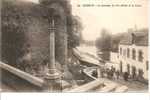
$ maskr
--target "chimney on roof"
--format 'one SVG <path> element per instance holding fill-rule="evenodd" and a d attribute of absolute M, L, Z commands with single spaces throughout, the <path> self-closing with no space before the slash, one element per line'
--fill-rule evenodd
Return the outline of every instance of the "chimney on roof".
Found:
<path fill-rule="evenodd" d="M 131 39 L 133 45 L 135 42 L 136 37 L 134 33 L 131 33 Z"/>

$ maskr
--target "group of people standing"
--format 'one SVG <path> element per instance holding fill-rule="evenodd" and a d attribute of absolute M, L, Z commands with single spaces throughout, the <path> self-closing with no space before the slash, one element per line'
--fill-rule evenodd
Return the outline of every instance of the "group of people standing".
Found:
<path fill-rule="evenodd" d="M 119 79 L 123 77 L 124 80 L 127 81 L 128 81 L 129 77 L 129 73 L 127 72 L 121 73 L 118 69 L 117 71 L 114 67 L 113 69 L 113 65 L 110 69 L 108 68 L 101 68 L 100 70 L 100 74 L 102 75 L 99 75 L 103 78 L 114 79 Z"/>

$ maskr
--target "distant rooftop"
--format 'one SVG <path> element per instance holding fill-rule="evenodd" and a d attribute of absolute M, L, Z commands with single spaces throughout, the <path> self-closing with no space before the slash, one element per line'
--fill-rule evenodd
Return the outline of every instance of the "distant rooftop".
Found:
<path fill-rule="evenodd" d="M 137 30 L 139 31 L 135 31 L 131 33 L 126 33 L 120 42 L 120 44 L 126 45 L 130 45 L 134 44 L 138 46 L 148 46 L 148 29 L 147 31 L 145 30 Z"/>

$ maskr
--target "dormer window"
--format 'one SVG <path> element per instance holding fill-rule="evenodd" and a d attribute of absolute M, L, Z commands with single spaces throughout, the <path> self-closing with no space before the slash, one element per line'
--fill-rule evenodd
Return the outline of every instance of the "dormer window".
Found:
<path fill-rule="evenodd" d="M 132 37 L 132 44 L 135 44 L 135 41 L 136 37 L 134 33 L 130 34 L 132 35 L 131 39 Z"/>

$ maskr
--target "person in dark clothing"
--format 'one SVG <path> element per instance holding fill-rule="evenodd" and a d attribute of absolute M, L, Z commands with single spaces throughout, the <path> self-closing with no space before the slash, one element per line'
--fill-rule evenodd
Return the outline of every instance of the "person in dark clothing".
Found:
<path fill-rule="evenodd" d="M 136 79 L 136 74 L 137 73 L 133 72 L 132 77 L 134 79 Z"/>
<path fill-rule="evenodd" d="M 98 76 L 98 74 L 96 70 L 95 69 L 92 73 L 92 77 L 93 76 L 97 78 Z"/>
<path fill-rule="evenodd" d="M 110 78 L 110 71 L 107 67 L 106 72 L 107 78 Z"/>
<path fill-rule="evenodd" d="M 105 72 L 104 68 L 101 68 L 100 71 L 101 77 L 104 78 L 104 74 Z"/>
<path fill-rule="evenodd" d="M 111 69 L 109 72 L 109 78 L 112 79 L 113 77 L 113 71 Z"/>
<path fill-rule="evenodd" d="M 129 73 L 127 72 L 125 72 L 123 76 L 125 81 L 128 81 Z"/>
<path fill-rule="evenodd" d="M 120 74 L 118 69 L 115 74 L 116 74 L 116 78 L 119 79 Z"/>
<path fill-rule="evenodd" d="M 114 75 L 115 71 L 113 67 L 110 72 L 111 78 L 112 79 L 114 79 Z"/>

